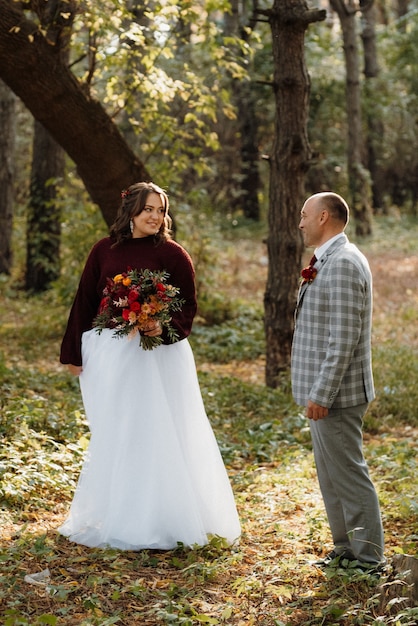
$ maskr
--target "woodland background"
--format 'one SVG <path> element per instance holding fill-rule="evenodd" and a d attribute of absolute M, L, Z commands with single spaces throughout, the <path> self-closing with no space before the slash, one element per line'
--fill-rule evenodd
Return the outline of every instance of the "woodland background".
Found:
<path fill-rule="evenodd" d="M 270 3 L 222 2 L 19 2 L 0 0 L 0 288 L 0 396 L 2 446 L 0 452 L 1 552 L 0 620 L 7 626 L 48 624 L 89 625 L 225 624 L 270 626 L 324 624 L 416 624 L 418 609 L 402 599 L 409 586 L 389 571 L 379 584 L 356 570 L 325 575 L 309 565 L 309 560 L 329 549 L 330 537 L 316 481 L 307 422 L 290 397 L 288 350 L 298 275 L 306 256 L 297 229 L 301 204 L 309 193 L 331 188 L 346 197 L 353 209 L 348 234 L 370 258 L 375 287 L 373 352 L 377 399 L 371 406 L 365 424 L 366 455 L 379 492 L 387 538 L 387 556 L 417 553 L 417 306 L 418 88 L 417 83 L 418 15 L 416 2 L 306 4 L 297 0 Z M 191 338 L 205 404 L 231 478 L 243 526 L 241 543 L 229 550 L 216 537 L 207 548 L 163 553 L 102 551 L 73 547 L 54 532 L 67 511 L 89 437 L 77 382 L 58 363 L 59 343 L 85 258 L 94 241 L 105 234 L 118 205 L 120 189 L 141 177 L 151 179 L 168 189 L 176 225 L 176 238 L 192 253 L 198 275 L 199 313 Z M 49 569 L 49 578 L 38 586 L 25 582 L 24 576 Z"/>

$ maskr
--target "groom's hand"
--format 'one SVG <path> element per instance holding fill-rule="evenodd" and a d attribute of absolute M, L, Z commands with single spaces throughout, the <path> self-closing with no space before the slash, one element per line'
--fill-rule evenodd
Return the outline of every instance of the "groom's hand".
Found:
<path fill-rule="evenodd" d="M 309 400 L 306 409 L 306 417 L 315 421 L 325 418 L 328 414 L 328 408 L 317 404 Z"/>

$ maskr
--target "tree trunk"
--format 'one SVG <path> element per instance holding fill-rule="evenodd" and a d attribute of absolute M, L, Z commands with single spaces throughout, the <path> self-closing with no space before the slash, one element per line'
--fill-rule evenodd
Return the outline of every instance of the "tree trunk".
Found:
<path fill-rule="evenodd" d="M 300 212 L 304 199 L 304 180 L 311 158 L 307 132 L 309 93 L 310 84 L 304 57 L 304 36 L 309 23 L 325 19 L 326 11 L 308 11 L 304 0 L 275 0 L 272 10 L 268 13 L 272 34 L 274 67 L 275 119 L 273 153 L 270 158 L 269 229 L 267 241 L 269 265 L 267 282 L 264 298 L 266 346 L 266 384 L 270 387 L 277 387 L 280 382 L 280 373 L 289 367 L 293 330 L 293 318 L 296 302 L 303 245 L 299 229 Z"/>
<path fill-rule="evenodd" d="M 370 4 L 362 12 L 362 31 L 361 35 L 363 43 L 364 60 L 365 87 L 367 106 L 367 130 L 366 145 L 368 169 L 371 175 L 372 193 L 372 205 L 375 210 L 384 208 L 383 193 L 378 156 L 381 152 L 382 142 L 384 131 L 384 126 L 380 117 L 376 112 L 376 108 L 371 104 L 375 102 L 375 79 L 379 73 L 379 67 L 377 57 L 375 23 L 376 23 L 375 16 L 376 11 L 374 4 Z"/>
<path fill-rule="evenodd" d="M 10 89 L 0 79 L 0 273 L 10 274 L 12 262 L 11 238 L 12 234 L 13 210 L 13 189 L 14 167 L 15 125 L 15 108 L 16 98 Z"/>
<path fill-rule="evenodd" d="M 258 193 L 260 188 L 259 161 L 260 157 L 258 147 L 258 124 L 255 107 L 254 86 L 250 81 L 241 81 L 236 83 L 234 92 L 235 102 L 237 109 L 240 134 L 241 172 L 241 204 L 243 213 L 246 218 L 256 221 L 260 220 L 260 210 Z M 242 16 L 240 21 L 238 14 L 237 35 L 243 40 L 248 42 L 250 37 L 251 21 Z"/>
<path fill-rule="evenodd" d="M 258 127 L 252 85 L 250 81 L 234 80 L 232 84 L 232 91 L 237 114 L 237 119 L 240 137 L 240 148 L 241 166 L 240 187 L 236 203 L 241 209 L 246 218 L 256 221 L 260 220 L 260 210 L 258 194 L 260 187 L 258 142 L 257 141 Z M 245 10 L 245 6 L 237 0 L 231 0 L 231 12 L 226 13 L 224 17 L 224 31 L 226 36 L 238 36 L 243 40 L 248 42 L 250 36 L 251 28 L 247 18 L 241 12 Z"/>
<path fill-rule="evenodd" d="M 65 152 L 40 123 L 35 121 L 34 128 L 30 197 L 27 220 L 27 251 L 25 285 L 27 290 L 36 293 L 44 291 L 59 277 L 60 263 L 61 212 L 57 202 L 57 188 L 65 175 Z M 55 46 L 62 62 L 66 64 L 69 58 L 69 49 L 76 6 L 74 1 L 50 0 L 43 4 L 32 3 L 50 44 Z"/>
<path fill-rule="evenodd" d="M 242 82 L 237 85 L 236 100 L 240 130 L 241 148 L 241 204 L 243 213 L 246 218 L 256 221 L 260 220 L 260 210 L 258 194 L 260 187 L 258 141 L 257 143 L 258 128 L 254 100 L 251 83 L 246 83 Z"/>
<path fill-rule="evenodd" d="M 397 615 L 401 610 L 418 606 L 418 560 L 415 556 L 400 554 L 396 554 L 392 560 L 392 572 L 389 576 L 385 585 L 381 587 L 380 600 L 380 613 L 387 615 Z"/>
<path fill-rule="evenodd" d="M 60 224 L 60 208 L 57 202 L 57 187 L 60 183 L 64 170 L 65 153 L 40 123 L 35 121 L 35 128 L 33 146 L 32 171 L 30 189 L 30 201 L 28 209 L 27 226 L 27 251 L 25 285 L 27 290 L 35 293 L 44 291 L 59 277 L 60 267 L 59 259 L 60 237 L 61 233 Z"/>
<path fill-rule="evenodd" d="M 406 16 L 408 12 L 409 8 L 410 0 L 396 0 L 395 5 L 395 10 L 398 18 L 402 18 Z M 406 31 L 408 21 L 400 19 L 398 21 L 398 27 L 400 31 Z"/>
<path fill-rule="evenodd" d="M 354 0 L 348 0 L 346 5 L 343 0 L 330 0 L 330 4 L 339 16 L 343 35 L 343 43 L 346 71 L 346 107 L 348 132 L 347 153 L 347 159 L 349 190 L 350 196 L 349 201 L 355 223 L 356 234 L 364 236 L 372 234 L 372 216 L 370 202 L 371 194 L 370 175 L 363 163 L 363 141 L 361 107 L 361 95 L 359 61 L 355 15 Z"/>
<path fill-rule="evenodd" d="M 0 0 L 0 77 L 25 104 L 32 114 L 50 133 L 76 164 L 80 176 L 93 201 L 98 204 L 107 223 L 113 223 L 120 200 L 120 190 L 139 180 L 151 180 L 147 170 L 127 145 L 116 126 L 99 103 L 93 100 L 60 58 L 59 49 L 48 42 L 35 23 L 27 20 L 19 4 L 11 0 Z"/>

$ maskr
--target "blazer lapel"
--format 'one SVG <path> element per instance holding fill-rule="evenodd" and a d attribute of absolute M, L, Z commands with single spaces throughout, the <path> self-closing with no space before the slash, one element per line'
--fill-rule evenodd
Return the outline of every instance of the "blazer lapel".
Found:
<path fill-rule="evenodd" d="M 330 245 L 322 256 L 316 262 L 314 266 L 317 270 L 318 274 L 322 268 L 335 251 L 348 242 L 348 239 L 344 232 L 343 236 L 340 237 Z M 301 305 L 304 294 L 309 284 L 308 281 L 300 286 L 298 293 L 297 302 L 295 313 L 296 316 Z"/>

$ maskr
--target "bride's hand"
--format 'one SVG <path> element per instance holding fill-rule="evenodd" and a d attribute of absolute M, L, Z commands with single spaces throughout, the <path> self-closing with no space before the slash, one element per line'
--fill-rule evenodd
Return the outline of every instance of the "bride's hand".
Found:
<path fill-rule="evenodd" d="M 145 336 L 154 337 L 158 336 L 162 334 L 162 328 L 160 322 L 156 321 L 154 326 L 148 328 L 148 329 L 143 331 Z"/>

